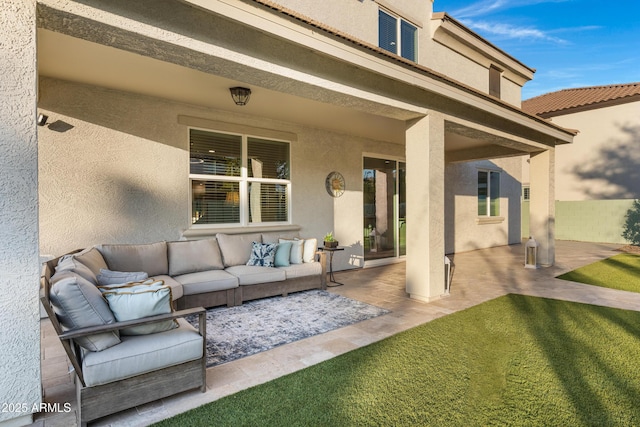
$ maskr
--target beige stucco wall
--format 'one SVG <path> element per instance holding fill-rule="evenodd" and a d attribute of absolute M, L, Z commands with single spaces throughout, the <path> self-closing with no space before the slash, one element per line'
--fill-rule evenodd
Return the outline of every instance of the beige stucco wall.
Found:
<path fill-rule="evenodd" d="M 640 198 L 639 172 L 640 168 L 640 153 L 638 149 L 640 141 L 640 101 L 553 117 L 552 122 L 567 128 L 580 130 L 573 144 L 556 147 L 556 199 L 565 201 Z"/>
<path fill-rule="evenodd" d="M 311 18 L 316 21 L 374 45 L 378 45 L 378 12 L 381 8 L 405 19 L 420 28 L 427 24 L 431 16 L 432 5 L 430 1 L 398 0 L 361 1 L 351 0 L 347 1 L 341 0 L 323 0 L 321 8 L 316 2 L 305 0 L 272 0 L 273 2 Z M 428 37 L 428 31 L 419 31 L 419 37 Z M 420 39 L 419 44 L 425 41 Z"/>
<path fill-rule="evenodd" d="M 460 252 L 496 246 L 519 243 L 521 239 L 520 234 L 520 193 L 521 157 L 515 157 L 488 161 L 447 164 L 445 171 L 445 253 Z M 502 222 L 479 224 L 477 220 L 477 173 L 478 169 L 501 171 L 500 192 L 500 216 L 504 218 Z"/>
<path fill-rule="evenodd" d="M 300 232 L 303 236 L 320 238 L 332 229 L 342 245 L 350 247 L 334 259 L 336 268 L 362 266 L 362 152 L 400 157 L 404 155 L 404 146 L 400 143 L 389 143 L 283 122 L 278 122 L 245 115 L 240 112 L 215 110 L 117 91 L 46 78 L 42 78 L 39 107 L 50 114 L 50 122 L 60 121 L 56 127 L 66 123 L 74 127 L 61 133 L 49 128 L 42 130 L 40 147 L 41 245 L 42 253 L 57 254 L 99 243 L 130 243 L 180 239 L 189 226 L 188 170 L 189 160 L 187 127 L 177 123 L 179 114 L 219 121 L 295 133 L 298 139 L 291 144 L 292 206 L 292 222 L 302 227 Z M 334 199 L 327 194 L 323 183 L 327 174 L 335 170 L 342 172 L 346 181 L 346 192 L 342 197 Z"/>
<path fill-rule="evenodd" d="M 356 38 L 378 46 L 378 9 L 383 9 L 407 20 L 418 27 L 418 49 L 417 62 L 460 82 L 484 92 L 488 92 L 490 59 L 478 51 L 472 49 L 450 36 L 442 36 L 446 41 L 446 45 L 433 41 L 432 36 L 435 27 L 431 20 L 433 5 L 431 1 L 392 0 L 378 1 L 354 1 L 330 0 L 323 3 L 323 7 L 319 7 L 312 2 L 301 0 L 275 0 L 274 2 L 339 30 Z M 501 81 L 501 99 L 519 107 L 521 100 L 521 86 L 508 78 L 509 71 L 506 71 Z"/>
<path fill-rule="evenodd" d="M 0 18 L 0 73 L 2 80 L 0 87 L 0 182 L 0 215 L 2 222 L 0 229 L 0 325 L 1 334 L 0 362 L 0 425 L 14 426 L 30 424 L 32 411 L 41 402 L 40 370 L 38 219 L 37 132 L 35 123 L 37 82 L 36 77 L 35 0 L 9 0 L 3 2 Z"/>

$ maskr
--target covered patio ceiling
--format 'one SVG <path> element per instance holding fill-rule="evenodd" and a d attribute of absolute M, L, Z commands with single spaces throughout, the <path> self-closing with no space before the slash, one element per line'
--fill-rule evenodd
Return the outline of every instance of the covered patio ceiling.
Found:
<path fill-rule="evenodd" d="M 502 116 L 495 105 L 487 104 L 491 113 L 480 108 L 487 100 L 469 98 L 473 105 L 460 104 L 460 99 L 469 95 L 434 83 L 455 98 L 421 88 L 418 84 L 432 84 L 418 75 L 410 76 L 408 81 L 391 79 L 379 71 L 375 72 L 343 58 L 339 59 L 247 27 L 236 31 L 236 37 L 228 38 L 231 22 L 219 16 L 208 16 L 180 9 L 187 19 L 200 21 L 221 46 L 202 45 L 199 36 L 176 34 L 173 22 L 165 28 L 149 29 L 148 22 L 142 22 L 136 32 L 120 21 L 126 14 L 118 8 L 136 8 L 135 3 L 111 2 L 108 9 L 87 9 L 86 5 L 79 7 L 79 15 L 60 8 L 55 0 L 39 2 L 38 61 L 39 75 L 221 110 L 231 110 L 241 115 L 262 117 L 400 144 L 404 144 L 407 121 L 425 116 L 434 108 L 445 115 L 447 161 L 461 161 L 526 154 L 546 147 L 542 144 L 531 144 L 532 140 L 541 140 L 548 145 L 561 136 L 561 132 L 541 132 L 540 123 L 532 126 L 516 114 L 513 121 Z M 252 96 L 249 104 L 241 108 L 234 105 L 229 94 L 229 87 L 244 86 L 251 88 Z M 390 62 L 373 57 L 372 66 L 385 70 Z M 256 44 L 271 50 L 274 57 L 265 63 L 267 53 L 257 50 Z M 406 75 L 405 67 L 393 65 L 389 72 Z M 464 113 L 466 120 L 456 120 L 458 112 Z M 158 29 L 162 37 L 148 36 Z M 175 3 L 163 2 L 163 7 L 174 7 Z M 350 48 L 346 53 L 361 55 Z M 507 131 L 496 131 L 496 124 Z M 129 25 L 139 24 L 134 20 L 129 20 Z M 151 14 L 145 17 L 153 23 Z"/>

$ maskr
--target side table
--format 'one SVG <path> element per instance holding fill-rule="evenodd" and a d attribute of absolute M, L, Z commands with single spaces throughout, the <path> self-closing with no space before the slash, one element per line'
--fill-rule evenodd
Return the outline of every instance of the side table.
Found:
<path fill-rule="evenodd" d="M 333 287 L 342 286 L 343 284 L 344 283 L 337 282 L 334 277 L 332 265 L 333 257 L 334 253 L 338 251 L 344 251 L 345 249 L 344 247 L 340 247 L 330 248 L 326 247 L 322 246 L 324 247 L 320 247 L 317 249 L 324 251 L 329 252 L 329 281 L 336 284 L 332 285 L 327 284 L 327 287 Z"/>

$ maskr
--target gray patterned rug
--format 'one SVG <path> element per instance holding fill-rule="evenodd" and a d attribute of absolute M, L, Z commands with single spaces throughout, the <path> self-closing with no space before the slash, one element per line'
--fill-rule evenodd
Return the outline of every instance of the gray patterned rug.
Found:
<path fill-rule="evenodd" d="M 273 297 L 247 302 L 240 306 L 232 307 L 220 307 L 207 310 L 207 367 L 211 367 L 264 351 L 282 345 L 389 313 L 387 310 L 324 291 L 320 290 L 312 290 L 291 294 L 286 297 Z M 197 325 L 197 318 L 188 320 Z"/>

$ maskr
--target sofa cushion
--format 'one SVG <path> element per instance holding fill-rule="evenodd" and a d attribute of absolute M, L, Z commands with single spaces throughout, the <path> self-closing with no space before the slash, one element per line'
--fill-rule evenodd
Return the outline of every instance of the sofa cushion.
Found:
<path fill-rule="evenodd" d="M 123 285 L 116 285 L 99 287 L 107 301 L 111 310 L 118 321 L 135 320 L 162 314 L 168 314 L 172 312 L 171 288 L 158 280 L 150 279 L 143 282 L 134 282 Z M 177 327 L 177 323 L 173 320 L 158 322 L 126 328 L 120 330 L 121 335 L 141 335 L 152 334 L 169 330 Z"/>
<path fill-rule="evenodd" d="M 181 283 L 180 283 L 170 276 L 166 275 L 157 275 L 152 278 L 158 280 L 162 280 L 165 284 L 171 288 L 171 293 L 173 301 L 177 300 L 183 296 L 183 287 Z"/>
<path fill-rule="evenodd" d="M 221 233 L 216 235 L 222 255 L 225 268 L 226 267 L 241 265 L 246 265 L 251 255 L 252 246 L 253 242 L 262 242 L 261 238 L 261 234 L 257 233 L 247 234 L 239 234 L 233 235 Z"/>
<path fill-rule="evenodd" d="M 167 245 L 169 265 L 169 276 L 175 276 L 190 273 L 224 268 L 222 257 L 217 240 L 215 239 L 205 239 L 201 240 L 187 241 L 168 242 Z"/>
<path fill-rule="evenodd" d="M 277 270 L 283 270 L 286 274 L 286 278 L 289 279 L 308 276 L 321 275 L 322 271 L 322 265 L 318 262 L 312 262 L 314 263 L 293 264 L 287 267 L 281 267 Z"/>
<path fill-rule="evenodd" d="M 79 253 L 72 255 L 76 260 L 83 264 L 87 267 L 97 276 L 102 268 L 107 269 L 108 267 L 102 255 L 96 247 L 91 247 L 84 250 Z"/>
<path fill-rule="evenodd" d="M 259 266 L 251 266 L 243 265 L 241 266 L 235 266 L 227 268 L 225 271 L 238 278 L 239 285 L 251 285 L 270 282 L 282 281 L 286 280 L 286 275 L 284 270 L 276 268 Z"/>
<path fill-rule="evenodd" d="M 100 245 L 98 248 L 103 256 L 110 270 L 130 272 L 143 271 L 147 273 L 150 277 L 155 275 L 168 274 L 168 267 L 167 246 L 166 242 L 157 242 L 150 244 L 134 244 Z"/>
<path fill-rule="evenodd" d="M 310 238 L 304 239 L 303 248 L 303 262 L 306 263 L 315 262 L 315 257 L 318 250 L 317 238 Z"/>
<path fill-rule="evenodd" d="M 123 336 L 121 344 L 100 352 L 85 352 L 82 364 L 84 377 L 87 386 L 94 386 L 124 379 L 149 372 L 198 359 L 203 356 L 203 338 L 185 319 L 178 319 L 179 328 L 151 335 L 133 336 Z"/>
<path fill-rule="evenodd" d="M 299 239 L 289 240 L 283 239 L 279 239 L 279 243 L 286 242 L 292 242 L 290 257 L 290 264 L 299 264 L 303 263 L 303 250 L 304 240 Z"/>
<path fill-rule="evenodd" d="M 190 295 L 237 288 L 238 286 L 238 278 L 232 275 L 223 270 L 208 270 L 210 271 L 198 272 L 177 276 L 174 278 L 182 284 L 184 295 Z"/>
<path fill-rule="evenodd" d="M 249 259 L 245 265 L 254 266 L 274 267 L 274 261 L 276 250 L 278 243 L 266 243 L 253 242 L 252 247 L 251 255 Z"/>
<path fill-rule="evenodd" d="M 55 313 L 64 330 L 68 330 L 92 326 L 111 324 L 117 322 L 102 294 L 95 285 L 77 274 L 67 271 L 59 274 L 50 291 L 50 299 Z M 120 343 L 119 333 L 115 332 L 107 332 L 80 338 L 75 340 L 79 345 L 88 350 L 98 352 Z"/>
<path fill-rule="evenodd" d="M 290 255 L 292 244 L 292 242 L 288 241 L 283 241 L 282 243 L 278 243 L 274 260 L 274 267 L 285 267 L 290 265 Z"/>
<path fill-rule="evenodd" d="M 124 284 L 130 282 L 144 281 L 144 280 L 148 279 L 148 274 L 145 272 L 126 272 L 114 271 L 106 269 L 101 269 L 99 274 L 96 276 L 98 286 L 118 284 Z"/>
<path fill-rule="evenodd" d="M 61 257 L 55 269 L 55 274 L 51 278 L 51 283 L 54 283 L 65 272 L 69 272 L 76 273 L 84 279 L 94 284 L 97 284 L 97 277 L 91 269 L 82 263 L 73 255 L 66 255 Z"/>

